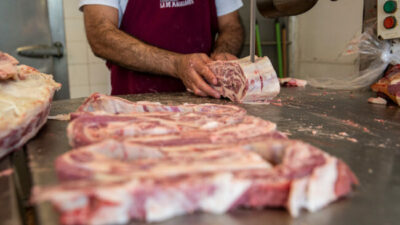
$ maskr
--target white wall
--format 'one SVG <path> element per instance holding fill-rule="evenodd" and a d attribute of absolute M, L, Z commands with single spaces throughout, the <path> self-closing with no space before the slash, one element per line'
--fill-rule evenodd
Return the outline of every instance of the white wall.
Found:
<path fill-rule="evenodd" d="M 293 43 L 290 49 L 290 75 L 296 77 L 304 78 L 326 76 L 341 78 L 339 77 L 357 73 L 359 66 L 359 62 L 357 56 L 340 57 L 340 55 L 345 49 L 348 43 L 355 35 L 360 33 L 362 28 L 363 0 L 345 0 L 333 2 L 330 0 L 319 0 L 317 4 L 309 11 L 304 14 L 290 18 L 291 30 L 291 39 Z"/>
<path fill-rule="evenodd" d="M 84 30 L 83 15 L 78 9 L 79 0 L 63 0 L 66 40 L 66 48 L 68 60 L 68 67 L 71 98 L 85 97 L 94 92 L 98 92 L 108 94 L 110 94 L 110 74 L 103 60 L 93 55 L 93 54 L 88 44 Z"/>

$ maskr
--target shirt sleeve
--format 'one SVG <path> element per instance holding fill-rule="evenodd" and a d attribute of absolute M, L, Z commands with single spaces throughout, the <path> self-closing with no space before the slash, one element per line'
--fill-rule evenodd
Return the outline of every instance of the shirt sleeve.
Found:
<path fill-rule="evenodd" d="M 243 6 L 243 4 L 242 0 L 215 0 L 216 7 L 217 11 L 217 16 L 222 16 L 237 10 Z"/>
<path fill-rule="evenodd" d="M 82 6 L 87 5 L 94 5 L 92 4 L 104 5 L 116 8 L 116 9 L 120 10 L 119 1 L 120 0 L 80 0 L 79 5 L 79 10 L 83 11 L 82 10 Z"/>

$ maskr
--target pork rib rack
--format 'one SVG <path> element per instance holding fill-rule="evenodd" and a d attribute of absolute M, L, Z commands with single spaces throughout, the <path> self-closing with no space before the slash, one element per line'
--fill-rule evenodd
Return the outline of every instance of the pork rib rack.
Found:
<path fill-rule="evenodd" d="M 13 150 L 19 148 L 37 133 L 47 120 L 47 118 L 54 92 L 62 86 L 53 80 L 52 76 L 38 72 L 36 69 L 25 65 L 19 65 L 17 60 L 5 53 L 0 52 L 0 159 Z"/>
<path fill-rule="evenodd" d="M 208 104 L 196 105 L 188 104 L 173 106 L 147 102 L 130 102 L 119 98 L 94 94 L 73 114 L 73 119 L 68 128 L 68 136 L 75 149 L 60 156 L 54 164 L 61 183 L 52 187 L 36 187 L 33 192 L 34 202 L 51 201 L 60 212 L 62 224 L 96 224 L 125 223 L 132 219 L 144 220 L 150 222 L 161 221 L 176 216 L 198 211 L 214 213 L 222 213 L 239 208 L 286 207 L 292 216 L 297 216 L 302 208 L 314 212 L 350 192 L 353 184 L 358 184 L 357 179 L 345 163 L 310 145 L 297 140 L 290 140 L 284 135 L 276 130 L 275 124 L 246 114 L 244 110 L 235 106 Z"/>

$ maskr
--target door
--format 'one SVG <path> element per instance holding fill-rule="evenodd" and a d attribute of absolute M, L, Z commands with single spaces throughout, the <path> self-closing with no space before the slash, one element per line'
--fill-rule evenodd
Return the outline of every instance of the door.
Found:
<path fill-rule="evenodd" d="M 69 91 L 67 67 L 67 57 L 63 56 L 63 46 L 65 46 L 65 41 L 63 15 L 62 0 L 0 0 L 0 50 L 9 53 L 18 59 L 21 64 L 25 64 L 33 67 L 44 73 L 52 74 L 57 82 L 62 84 L 61 90 L 56 93 L 54 99 L 64 99 L 69 98 Z"/>

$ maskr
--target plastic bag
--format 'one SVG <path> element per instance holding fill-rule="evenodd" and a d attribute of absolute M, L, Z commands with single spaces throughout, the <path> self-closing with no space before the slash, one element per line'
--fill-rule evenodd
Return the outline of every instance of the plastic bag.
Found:
<path fill-rule="evenodd" d="M 353 55 L 354 54 L 359 54 L 359 57 L 368 62 L 366 67 L 361 69 L 357 74 L 351 74 L 340 79 L 333 77 L 305 77 L 312 86 L 316 87 L 341 90 L 353 90 L 367 87 L 376 81 L 383 73 L 389 64 L 400 64 L 400 48 L 395 45 L 393 47 L 389 40 L 379 40 L 374 33 L 374 29 L 370 27 L 365 30 L 365 32 L 353 39 L 348 45 L 345 51 L 341 56 Z"/>

